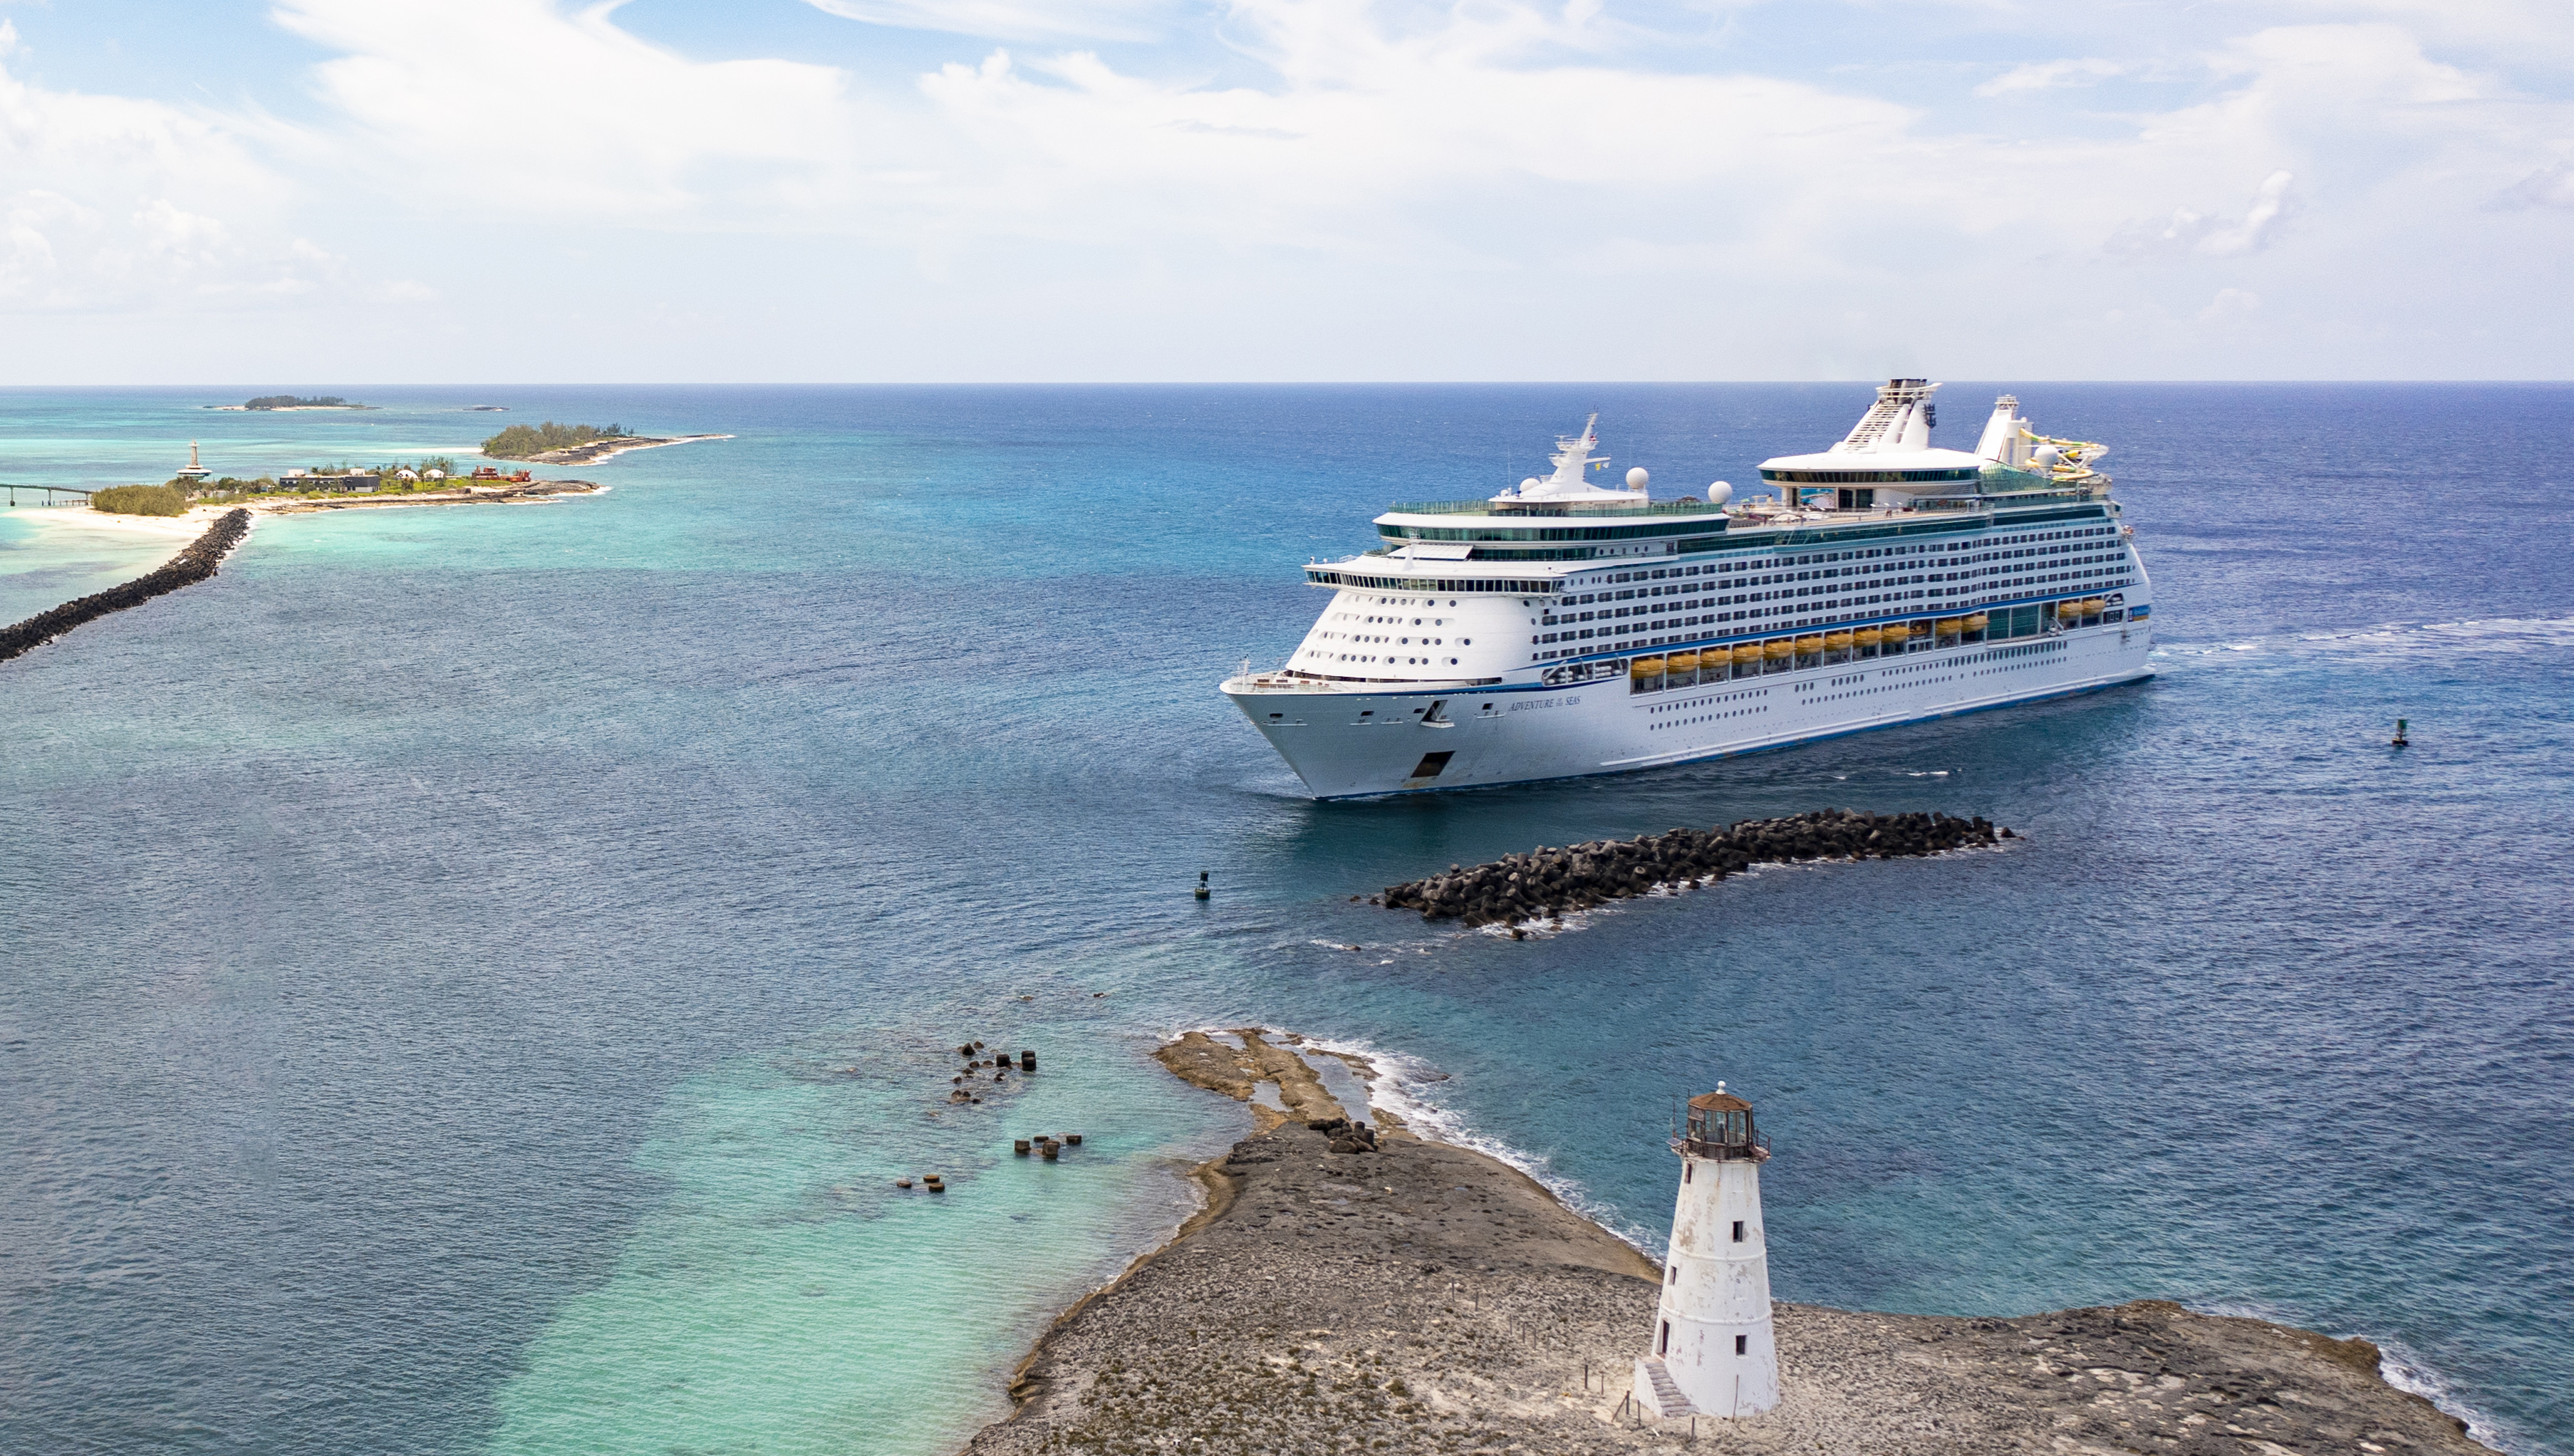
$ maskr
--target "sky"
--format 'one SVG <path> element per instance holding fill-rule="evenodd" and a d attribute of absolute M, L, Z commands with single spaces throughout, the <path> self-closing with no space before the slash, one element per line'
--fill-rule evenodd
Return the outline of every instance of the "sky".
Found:
<path fill-rule="evenodd" d="M 1366 0 L 0 0 L 0 384 L 584 382 L 1846 380 L 1902 374 L 1983 379 L 2566 379 L 2574 375 L 2574 14 L 2564 0 L 2202 0 L 2194 5 L 2013 0 L 1370 3 Z"/>

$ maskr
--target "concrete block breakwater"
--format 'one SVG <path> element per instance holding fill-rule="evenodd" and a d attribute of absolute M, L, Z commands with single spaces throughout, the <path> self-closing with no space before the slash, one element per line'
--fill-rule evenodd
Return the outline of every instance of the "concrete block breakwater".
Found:
<path fill-rule="evenodd" d="M 2013 833 L 1978 816 L 1966 820 L 1935 812 L 1887 815 L 1827 809 L 1779 818 L 1740 821 L 1728 827 L 1703 830 L 1684 827 L 1631 840 L 1597 840 L 1565 847 L 1539 846 L 1531 851 L 1389 887 L 1376 899 L 1385 906 L 1420 910 L 1426 919 L 1456 918 L 1471 926 L 1539 918 L 1647 893 L 1659 885 L 1716 880 L 1761 863 L 1928 855 L 1964 847 L 1994 844 Z"/>
<path fill-rule="evenodd" d="M 38 614 L 0 631 L 0 662 L 12 659 L 92 621 L 216 576 L 220 561 L 248 535 L 252 514 L 237 508 L 224 514 L 198 539 L 163 566 L 140 578 Z"/>

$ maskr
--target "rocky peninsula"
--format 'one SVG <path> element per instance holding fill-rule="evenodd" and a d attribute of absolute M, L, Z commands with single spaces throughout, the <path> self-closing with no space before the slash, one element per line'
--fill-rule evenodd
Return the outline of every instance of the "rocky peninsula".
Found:
<path fill-rule="evenodd" d="M 660 438 L 633 436 L 602 438 L 570 447 L 543 451 L 525 456 L 500 457 L 526 460 L 536 464 L 574 465 L 593 464 L 631 451 L 731 438 L 719 433 Z"/>
<path fill-rule="evenodd" d="M 1290 1036 L 1250 1029 L 1181 1036 L 1159 1058 L 1184 1079 L 1251 1103 L 1258 1130 L 1199 1171 L 1209 1202 L 1169 1244 L 1061 1318 L 1015 1376 L 1015 1414 L 976 1435 L 967 1456 L 1151 1452 L 1254 1456 L 1336 1453 L 1608 1453 L 1696 1446 L 1714 1451 L 1865 1453 L 2177 1453 L 2181 1456 L 2276 1456 L 2283 1452 L 2485 1454 L 2448 1415 L 2379 1379 L 2376 1347 L 2252 1320 L 2203 1316 L 2161 1300 L 2008 1318 L 1878 1315 L 1787 1304 L 1775 1306 L 1785 1398 L 1774 1412 L 1736 1421 L 1643 1418 L 1626 1394 L 1658 1298 L 1658 1267 L 1512 1167 L 1467 1149 L 1419 1138 L 1382 1113 L 1356 1138 L 1367 1112 L 1334 1103 L 1306 1057 L 1328 1055 Z"/>
<path fill-rule="evenodd" d="M 1426 919 L 1457 918 L 1470 926 L 1531 920 L 1585 909 L 1670 886 L 1710 883 L 1760 863 L 1918 856 L 1997 843 L 2014 834 L 1981 818 L 1960 819 L 1941 813 L 1879 814 L 1839 808 L 1777 818 L 1739 821 L 1729 826 L 1703 830 L 1685 827 L 1629 840 L 1597 840 L 1565 847 L 1544 846 L 1473 867 L 1450 866 L 1448 872 L 1389 887 L 1373 899 L 1390 907 L 1418 909 Z"/>
<path fill-rule="evenodd" d="M 622 426 L 567 425 L 549 420 L 536 425 L 517 424 L 484 441 L 479 449 L 486 458 L 558 465 L 583 465 L 610 459 L 625 452 L 681 444 L 733 438 L 722 434 L 702 434 L 652 438 L 629 432 Z"/>

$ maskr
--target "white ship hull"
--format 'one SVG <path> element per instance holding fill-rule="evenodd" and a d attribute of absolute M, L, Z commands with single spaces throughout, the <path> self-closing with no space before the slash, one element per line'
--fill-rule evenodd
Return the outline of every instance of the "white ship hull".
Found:
<path fill-rule="evenodd" d="M 2070 629 L 2041 638 L 1965 645 L 1749 677 L 1688 689 L 1632 695 L 1623 679 L 1556 687 L 1524 682 L 1487 686 L 1420 684 L 1378 691 L 1327 690 L 1280 692 L 1273 680 L 1233 679 L 1223 690 L 1320 799 L 1481 786 L 1635 770 L 1775 748 L 1849 733 L 2108 688 L 2149 678 L 2150 622 L 2140 621 Z"/>

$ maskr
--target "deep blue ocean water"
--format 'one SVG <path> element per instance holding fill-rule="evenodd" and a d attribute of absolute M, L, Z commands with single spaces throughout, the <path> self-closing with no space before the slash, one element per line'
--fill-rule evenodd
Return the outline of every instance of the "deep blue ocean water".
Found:
<path fill-rule="evenodd" d="M 1213 688 L 1240 661 L 1278 662 L 1320 609 L 1296 566 L 1360 548 L 1388 501 L 1489 494 L 1598 408 L 1609 454 L 1677 493 L 1840 438 L 1867 387 L 348 389 L 380 412 L 254 417 L 198 409 L 265 390 L 0 392 L 0 481 L 161 480 L 194 437 L 226 472 L 459 451 L 504 422 L 544 417 L 736 436 L 590 467 L 610 494 L 543 506 L 360 513 L 265 522 L 216 581 L 102 621 L 0 672 L 0 1449 L 51 1452 L 944 1452 L 1005 1407 L 1006 1372 L 1056 1310 L 1158 1239 L 1190 1206 L 1178 1172 L 1247 1122 L 1145 1059 L 1176 1028 L 1261 1021 L 1376 1050 L 1433 1124 L 1519 1156 L 1612 1226 L 1657 1242 L 1670 1207 L 1669 1102 L 1725 1078 L 1762 1107 L 1774 1278 L 1780 1297 L 1857 1307 L 1998 1313 L 2153 1295 L 2366 1336 L 2506 1450 L 2574 1454 L 2574 1140 L 2565 865 L 2574 862 L 2574 566 L 2565 387 L 2019 386 L 2040 429 L 2102 441 L 2157 590 L 2158 679 L 2139 688 L 1644 775 L 1376 802 L 1315 805 Z M 1520 944 L 1350 902 L 1350 894 L 1510 849 L 1833 805 L 1983 813 L 2028 835 L 2003 853 L 1765 871 Z M 0 516 L 0 616 L 19 617 L 149 563 L 28 510 Z M 973 1107 L 945 1103 L 955 1042 L 1038 1047 L 1039 1076 Z M 1085 1130 L 1084 1156 L 1050 1168 L 1011 1159 L 1009 1135 Z M 1950 385 L 1944 441 L 1971 438 L 1994 387 Z M 889 1187 L 923 1169 L 955 1184 L 941 1201 Z"/>

